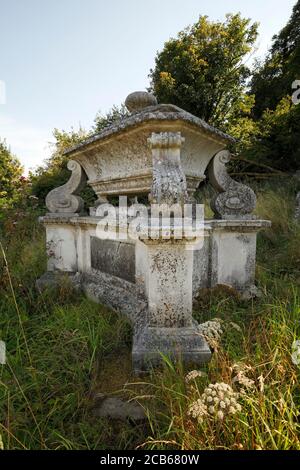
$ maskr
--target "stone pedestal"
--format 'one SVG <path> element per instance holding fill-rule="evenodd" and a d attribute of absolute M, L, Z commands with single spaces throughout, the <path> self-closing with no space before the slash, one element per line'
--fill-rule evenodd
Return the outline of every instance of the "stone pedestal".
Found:
<path fill-rule="evenodd" d="M 58 271 L 68 273 L 75 273 L 78 271 L 77 254 L 77 236 L 76 227 L 71 222 L 72 218 L 77 217 L 76 214 L 66 215 L 51 214 L 42 219 L 47 220 L 46 227 L 46 244 L 48 260 L 47 267 L 48 272 Z"/>
<path fill-rule="evenodd" d="M 144 268 L 143 279 L 147 279 L 145 286 L 146 296 L 148 303 L 148 314 L 142 329 L 136 333 L 134 338 L 133 355 L 133 362 L 135 370 L 143 370 L 162 361 L 162 353 L 174 359 L 179 357 L 185 362 L 190 362 L 199 365 L 209 361 L 211 357 L 211 353 L 204 339 L 199 334 L 192 317 L 193 289 L 193 264 L 194 254 L 193 247 L 196 243 L 196 239 L 192 241 L 161 238 L 157 240 L 144 240 L 144 250 L 139 249 L 144 257 L 143 270 Z M 141 262 L 137 260 L 138 264 L 141 270 Z"/>
<path fill-rule="evenodd" d="M 269 221 L 255 220 L 221 220 L 211 221 L 212 232 L 211 235 L 211 288 L 221 283 L 235 288 L 242 293 L 252 292 L 255 286 L 256 248 L 257 233 L 262 229 L 271 226 Z"/>

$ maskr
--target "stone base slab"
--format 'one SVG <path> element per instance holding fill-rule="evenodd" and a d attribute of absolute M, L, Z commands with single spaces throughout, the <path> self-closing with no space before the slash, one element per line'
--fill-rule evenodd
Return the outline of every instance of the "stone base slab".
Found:
<path fill-rule="evenodd" d="M 133 366 L 136 373 L 144 372 L 150 368 L 162 364 L 164 355 L 174 360 L 179 359 L 185 363 L 200 366 L 210 361 L 212 354 L 206 342 L 194 326 L 183 328 L 155 328 L 146 326 L 144 330 L 135 333 L 132 354 Z"/>

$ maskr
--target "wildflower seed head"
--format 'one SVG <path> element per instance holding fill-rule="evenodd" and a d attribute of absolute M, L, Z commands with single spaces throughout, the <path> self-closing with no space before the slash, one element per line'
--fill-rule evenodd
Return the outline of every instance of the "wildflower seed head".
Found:
<path fill-rule="evenodd" d="M 198 325 L 198 329 L 199 333 L 203 336 L 211 347 L 216 347 L 218 344 L 220 340 L 223 333 L 223 330 L 221 326 L 221 320 L 219 319 L 214 319 L 216 320 L 206 322 L 202 324 Z"/>
<path fill-rule="evenodd" d="M 210 384 L 204 391 L 201 397 L 203 404 L 206 405 L 209 415 L 210 415 L 217 419 L 222 420 L 228 415 L 233 414 L 241 410 L 241 408 L 237 401 L 238 399 L 238 394 L 232 390 L 232 389 L 228 384 L 222 383 L 217 383 L 215 384 Z"/>
<path fill-rule="evenodd" d="M 186 375 L 185 379 L 186 383 L 189 383 L 197 379 L 197 378 L 205 376 L 205 374 L 203 372 L 195 370 L 193 370 Z"/>
<path fill-rule="evenodd" d="M 197 422 L 202 422 L 205 416 L 206 417 L 208 415 L 207 406 L 203 403 L 202 399 L 199 399 L 191 405 L 188 411 L 188 415 L 193 418 L 197 420 L 199 421 Z"/>

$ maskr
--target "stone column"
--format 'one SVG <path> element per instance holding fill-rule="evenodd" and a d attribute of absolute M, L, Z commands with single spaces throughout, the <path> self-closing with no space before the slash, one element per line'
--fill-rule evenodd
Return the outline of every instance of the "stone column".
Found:
<path fill-rule="evenodd" d="M 270 226 L 270 222 L 259 220 L 216 220 L 211 223 L 212 228 L 211 241 L 211 267 L 210 271 L 211 275 L 210 283 L 211 287 L 222 284 L 230 286 L 242 293 L 245 298 L 255 296 L 257 292 L 255 285 L 256 251 L 256 243 L 258 231 L 266 227 Z"/>
<path fill-rule="evenodd" d="M 256 246 L 257 233 L 262 229 L 271 225 L 269 221 L 258 220 L 252 213 L 256 205 L 256 196 L 253 190 L 247 186 L 233 180 L 227 172 L 226 165 L 230 160 L 231 156 L 227 150 L 223 150 L 214 157 L 209 166 L 209 179 L 217 194 L 213 199 L 211 205 L 216 217 L 211 223 L 212 230 L 211 239 L 211 252 L 210 283 L 211 287 L 220 284 L 230 285 L 240 291 L 246 298 L 256 295 L 257 290 L 255 286 Z"/>
<path fill-rule="evenodd" d="M 159 219 L 160 209 L 151 205 L 152 215 L 155 211 L 155 217 L 149 225 L 148 236 L 144 235 L 138 243 L 143 243 L 144 248 L 139 247 L 138 253 L 142 253 L 145 258 L 142 263 L 137 259 L 138 271 L 145 281 L 148 306 L 148 313 L 140 329 L 135 333 L 133 348 L 133 361 L 135 370 L 140 371 L 148 368 L 149 364 L 156 365 L 162 360 L 161 353 L 167 355 L 173 359 L 180 357 L 185 362 L 200 364 L 210 361 L 211 353 L 208 346 L 202 336 L 198 332 L 196 323 L 192 317 L 193 283 L 193 244 L 197 243 L 197 238 L 186 238 L 185 233 L 181 232 L 181 238 L 176 231 L 176 226 L 165 226 L 166 219 Z M 188 201 L 185 176 L 181 168 L 180 155 L 180 150 L 184 140 L 179 133 L 166 132 L 159 134 L 152 134 L 149 140 L 153 158 L 153 183 L 151 193 L 149 198 L 152 204 L 159 204 L 165 217 L 168 207 L 171 212 L 184 207 L 184 203 Z M 181 220 L 177 217 L 177 224 Z"/>
<path fill-rule="evenodd" d="M 78 214 L 83 211 L 84 203 L 82 199 L 78 194 L 84 186 L 86 182 L 86 176 L 80 164 L 72 160 L 68 162 L 68 169 L 72 172 L 70 178 L 67 183 L 60 187 L 54 189 L 46 196 L 46 203 L 49 213 L 40 219 L 46 229 L 46 239 L 48 260 L 47 273 L 41 278 L 40 283 L 52 284 L 52 279 L 55 273 L 76 273 L 78 270 L 78 254 L 77 249 L 78 243 L 78 231 L 76 228 L 76 221 Z"/>

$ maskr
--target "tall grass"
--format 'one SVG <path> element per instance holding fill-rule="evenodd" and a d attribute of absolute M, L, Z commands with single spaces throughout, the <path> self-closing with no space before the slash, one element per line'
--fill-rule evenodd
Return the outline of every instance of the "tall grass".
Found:
<path fill-rule="evenodd" d="M 130 366 L 131 330 L 125 319 L 73 292 L 67 281 L 57 289 L 39 294 L 35 288 L 35 281 L 45 270 L 44 237 L 42 228 L 36 223 L 37 213 L 25 213 L 16 220 L 13 215 L 6 219 L 1 235 L 0 272 L 0 339 L 7 343 L 7 364 L 0 367 L 0 444 L 6 449 L 122 449 L 135 448 L 158 449 L 300 449 L 299 410 L 300 400 L 299 377 L 300 368 L 292 362 L 291 356 L 293 340 L 300 339 L 300 228 L 293 220 L 293 187 L 275 187 L 259 187 L 257 212 L 261 217 L 272 219 L 273 226 L 258 237 L 257 282 L 264 296 L 250 302 L 244 302 L 232 291 L 220 288 L 201 292 L 194 313 L 196 320 L 206 321 L 216 317 L 221 319 L 224 333 L 215 349 L 211 363 L 204 368 L 205 375 L 187 384 L 185 369 L 180 362 L 173 365 L 166 357 L 163 367 L 142 378 L 133 377 Z M 240 395 L 241 412 L 227 417 L 221 423 L 209 418 L 200 423 L 187 414 L 191 404 L 200 398 L 206 386 L 211 383 L 224 382 L 240 393 L 242 387 L 234 380 L 236 364 L 247 365 L 247 376 L 253 383 L 253 388 Z M 148 418 L 148 424 L 139 426 L 92 417 L 93 396 L 96 392 L 119 394 L 128 399 L 136 398 L 145 408 Z"/>

